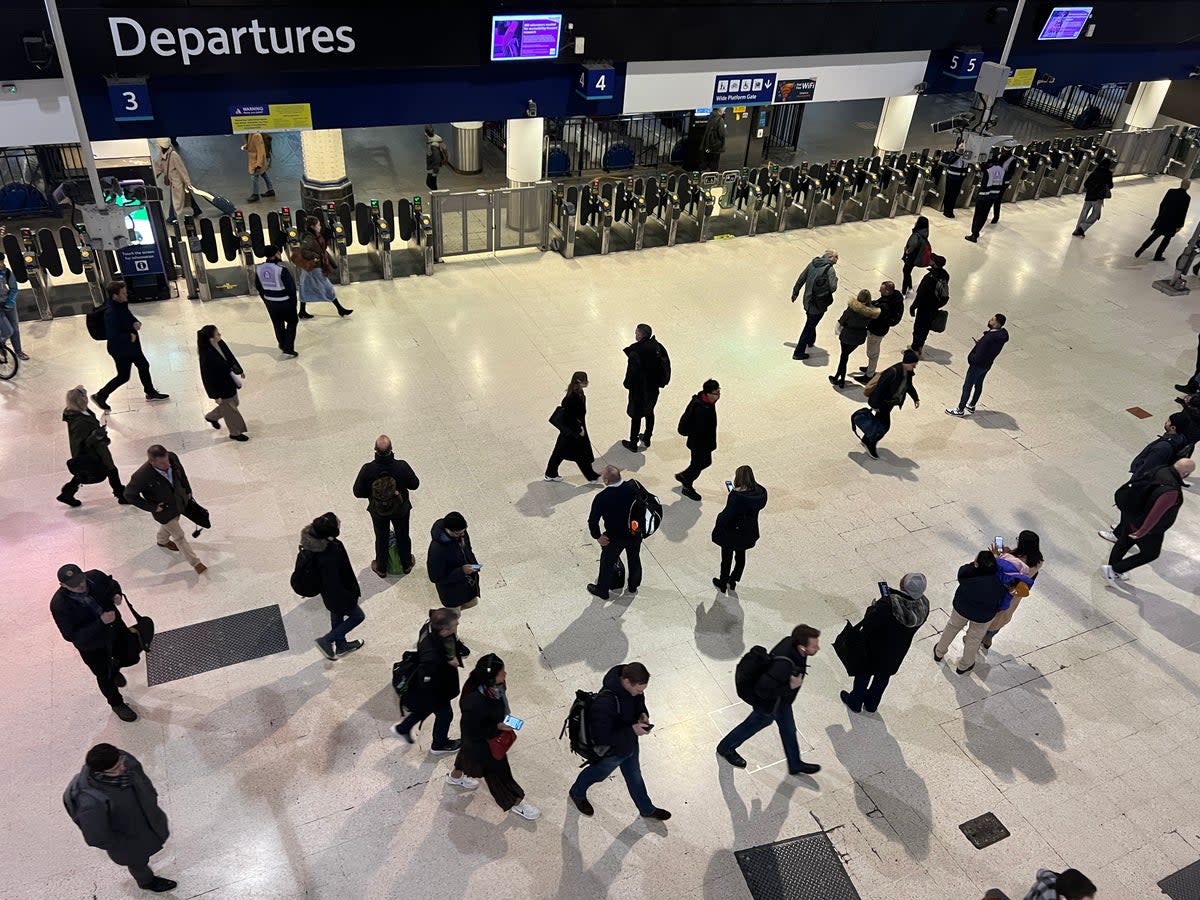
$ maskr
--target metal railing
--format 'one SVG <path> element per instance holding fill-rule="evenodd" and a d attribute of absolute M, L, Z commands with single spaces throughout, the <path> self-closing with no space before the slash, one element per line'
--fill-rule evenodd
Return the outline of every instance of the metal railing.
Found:
<path fill-rule="evenodd" d="M 1114 123 L 1129 88 L 1127 83 L 1110 83 L 1099 85 L 1068 85 L 1056 90 L 1050 87 L 1030 89 L 1024 92 L 1021 101 L 1022 107 L 1071 123 L 1078 121 L 1088 123 L 1083 127 L 1096 128 L 1110 126 Z"/>
<path fill-rule="evenodd" d="M 589 118 L 576 118 L 548 122 L 547 132 L 551 154 L 557 147 L 565 156 L 564 165 L 560 169 L 561 174 L 581 176 L 592 171 L 616 172 L 637 168 L 654 168 L 670 165 L 681 165 L 690 123 L 690 115 L 686 111 L 639 116 L 620 116 Z"/>
<path fill-rule="evenodd" d="M 12 147 L 0 149 L 0 218 L 11 218 L 19 216 L 57 214 L 58 206 L 52 199 L 53 191 L 65 180 L 86 176 L 79 144 L 52 144 L 27 147 Z"/>

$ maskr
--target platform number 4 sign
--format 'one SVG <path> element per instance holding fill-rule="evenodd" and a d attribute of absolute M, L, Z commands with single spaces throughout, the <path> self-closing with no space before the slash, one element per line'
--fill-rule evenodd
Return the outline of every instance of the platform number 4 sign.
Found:
<path fill-rule="evenodd" d="M 585 64 L 581 67 L 577 82 L 577 93 L 586 99 L 592 100 L 611 99 L 614 95 L 615 70 L 610 66 L 606 65 Z"/>
<path fill-rule="evenodd" d="M 114 121 L 119 122 L 150 121 L 154 119 L 147 82 L 143 80 L 138 81 L 115 81 L 109 83 L 108 90 Z"/>

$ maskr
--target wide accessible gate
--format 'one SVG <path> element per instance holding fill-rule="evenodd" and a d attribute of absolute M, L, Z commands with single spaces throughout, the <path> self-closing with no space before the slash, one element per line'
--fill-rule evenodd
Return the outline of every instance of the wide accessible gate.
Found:
<path fill-rule="evenodd" d="M 530 185 L 469 192 L 434 191 L 431 198 L 435 262 L 454 256 L 514 249 L 533 248 L 544 250 L 548 249 L 551 187 L 550 181 L 542 181 Z"/>

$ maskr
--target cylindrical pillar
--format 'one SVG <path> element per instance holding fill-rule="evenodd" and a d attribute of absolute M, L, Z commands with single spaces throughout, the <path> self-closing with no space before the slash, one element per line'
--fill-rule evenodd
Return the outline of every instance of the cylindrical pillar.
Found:
<path fill-rule="evenodd" d="M 1128 112 L 1125 125 L 1127 129 L 1144 128 L 1153 128 L 1170 85 L 1170 80 L 1140 82 Z"/>
<path fill-rule="evenodd" d="M 307 210 L 323 207 L 332 202 L 339 205 L 346 202 L 353 208 L 355 204 L 352 184 L 347 176 L 341 131 L 339 129 L 301 131 L 301 149 L 303 165 L 303 173 L 301 185 L 301 207 Z"/>
<path fill-rule="evenodd" d="M 875 152 L 899 151 L 904 149 L 915 109 L 917 98 L 916 94 L 905 95 L 885 98 L 874 140 Z"/>
<path fill-rule="evenodd" d="M 481 159 L 481 146 L 483 122 L 479 121 L 472 122 L 457 122 L 451 123 L 454 130 L 456 164 L 458 174 L 473 175 L 482 172 Z"/>
<path fill-rule="evenodd" d="M 506 173 L 511 185 L 528 184 L 540 180 L 542 176 L 544 133 L 544 119 L 539 117 L 508 120 L 506 142 Z"/>

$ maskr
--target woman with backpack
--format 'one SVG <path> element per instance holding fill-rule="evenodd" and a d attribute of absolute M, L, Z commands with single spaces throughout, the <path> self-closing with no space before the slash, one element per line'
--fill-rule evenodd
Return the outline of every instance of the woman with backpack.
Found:
<path fill-rule="evenodd" d="M 949 300 L 949 275 L 945 268 L 946 258 L 936 254 L 931 254 L 929 269 L 916 289 L 916 295 L 910 309 L 910 314 L 915 318 L 911 348 L 918 356 L 922 355 L 924 346 L 939 311 L 945 307 Z"/>
<path fill-rule="evenodd" d="M 586 399 L 584 391 L 588 386 L 587 372 L 578 371 L 573 374 L 560 405 L 551 416 L 551 424 L 558 428 L 559 433 L 545 470 L 544 480 L 552 482 L 562 481 L 558 468 L 565 459 L 577 464 L 585 478 L 591 483 L 597 482 L 601 476 L 593 469 L 594 454 L 586 426 Z"/>
<path fill-rule="evenodd" d="M 207 396 L 216 402 L 216 407 L 205 415 L 205 420 L 215 429 L 220 429 L 220 420 L 224 418 L 229 431 L 230 439 L 242 442 L 250 440 L 246 434 L 247 426 L 238 408 L 239 402 L 238 396 L 245 374 L 239 362 L 222 338 L 217 326 L 209 324 L 197 331 L 197 344 L 202 382 Z"/>
<path fill-rule="evenodd" d="M 337 659 L 362 648 L 366 643 L 362 640 L 346 641 L 347 634 L 366 619 L 359 603 L 361 589 L 344 545 L 338 539 L 340 532 L 340 522 L 334 512 L 327 512 L 302 529 L 300 536 L 300 548 L 313 556 L 320 586 L 319 592 L 331 618 L 331 631 L 314 641 L 322 653 L 329 660 Z"/>
<path fill-rule="evenodd" d="M 119 504 L 128 504 L 124 497 L 125 489 L 109 449 L 110 440 L 106 430 L 89 407 L 86 389 L 81 384 L 66 392 L 66 405 L 61 418 L 67 425 L 71 457 L 67 464 L 73 478 L 61 487 L 57 500 L 73 508 L 82 505 L 75 495 L 82 484 L 98 483 L 106 478 Z"/>
<path fill-rule="evenodd" d="M 852 297 L 838 321 L 838 334 L 841 346 L 841 350 L 837 369 L 834 375 L 829 376 L 830 383 L 838 388 L 844 388 L 848 359 L 853 350 L 866 342 L 870 324 L 881 315 L 881 309 L 873 304 L 870 290 L 861 290 L 856 297 Z"/>
<path fill-rule="evenodd" d="M 723 593 L 734 591 L 744 572 L 747 550 L 755 546 L 760 535 L 757 517 L 767 503 L 767 490 L 757 483 L 750 465 L 741 465 L 736 470 L 725 508 L 717 516 L 710 539 L 721 548 L 720 576 L 712 579 L 714 586 Z"/>
<path fill-rule="evenodd" d="M 415 742 L 411 734 L 413 726 L 418 726 L 431 714 L 435 716 L 432 737 L 431 752 L 436 754 L 454 752 L 460 748 L 460 741 L 449 740 L 449 728 L 453 720 L 453 713 L 450 701 L 460 693 L 459 671 L 470 651 L 457 637 L 460 614 L 457 610 L 441 608 L 429 610 L 429 620 L 421 629 L 417 645 L 418 668 L 402 701 L 409 712 L 404 720 L 392 726 L 391 731 L 411 744 Z"/>
<path fill-rule="evenodd" d="M 1031 530 L 1023 530 L 1019 533 L 1016 547 L 1009 549 L 993 545 L 991 549 L 998 561 L 1009 563 L 1016 572 L 1030 580 L 1015 580 L 1010 605 L 996 614 L 988 628 L 980 645 L 985 649 L 989 649 L 997 632 L 1010 622 L 1022 598 L 1028 596 L 1045 559 L 1040 550 L 1040 536 Z"/>
<path fill-rule="evenodd" d="M 902 252 L 903 274 L 901 293 L 907 296 L 913 285 L 912 272 L 914 267 L 928 267 L 932 253 L 929 241 L 929 219 L 924 216 L 919 216 L 915 224 Z"/>
<path fill-rule="evenodd" d="M 349 316 L 354 310 L 342 306 L 328 277 L 335 267 L 328 249 L 328 243 L 323 231 L 320 219 L 310 215 L 306 220 L 305 231 L 301 238 L 298 264 L 301 271 L 298 288 L 300 303 L 299 318 L 304 319 L 314 318 L 306 309 L 307 302 L 332 302 L 340 317 Z"/>
<path fill-rule="evenodd" d="M 505 721 L 510 714 L 504 661 L 493 652 L 479 659 L 464 685 L 460 700 L 460 719 L 461 745 L 452 771 L 447 778 L 448 783 L 470 790 L 477 789 L 480 777 L 484 780 L 499 807 L 529 820 L 538 819 L 540 811 L 525 800 L 525 792 L 514 779 L 509 763 L 508 754 L 517 737 L 517 731 Z"/>

